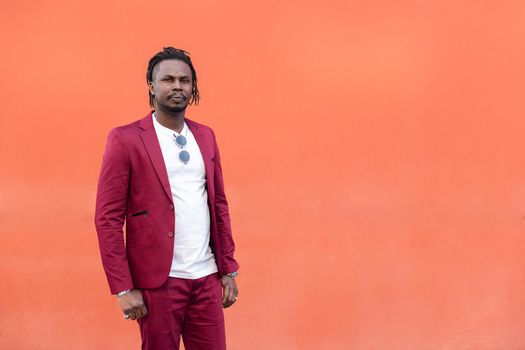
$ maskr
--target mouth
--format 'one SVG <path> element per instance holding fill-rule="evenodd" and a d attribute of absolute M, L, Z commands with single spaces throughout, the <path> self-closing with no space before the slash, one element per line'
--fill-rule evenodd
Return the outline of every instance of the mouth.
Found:
<path fill-rule="evenodd" d="M 181 95 L 172 95 L 169 97 L 171 100 L 180 101 L 184 101 L 186 99 L 185 96 Z"/>

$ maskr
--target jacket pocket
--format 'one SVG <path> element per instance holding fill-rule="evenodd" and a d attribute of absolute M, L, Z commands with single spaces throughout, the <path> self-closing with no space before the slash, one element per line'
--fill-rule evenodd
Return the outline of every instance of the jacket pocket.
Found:
<path fill-rule="evenodd" d="M 151 227 L 150 218 L 147 210 L 143 210 L 132 214 L 126 219 L 126 246 L 130 245 L 133 246 L 140 245 L 147 241 L 151 238 L 151 234 L 152 230 Z"/>
<path fill-rule="evenodd" d="M 130 215 L 130 217 L 134 217 L 138 216 L 143 215 L 147 216 L 148 215 L 148 211 L 146 210 L 142 210 L 144 211 L 137 212 Z"/>

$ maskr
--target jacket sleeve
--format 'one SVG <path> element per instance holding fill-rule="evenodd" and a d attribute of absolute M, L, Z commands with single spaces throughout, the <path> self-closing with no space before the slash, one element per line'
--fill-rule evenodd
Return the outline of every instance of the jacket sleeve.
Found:
<path fill-rule="evenodd" d="M 235 244 L 232 235 L 228 204 L 225 193 L 223 177 L 219 151 L 215 135 L 212 130 L 214 141 L 215 152 L 214 171 L 215 203 L 216 218 L 217 222 L 217 230 L 223 256 L 221 264 L 223 274 L 227 274 L 238 270 L 239 266 L 234 257 Z"/>
<path fill-rule="evenodd" d="M 128 191 L 130 172 L 129 155 L 124 137 L 118 129 L 113 129 L 109 134 L 100 173 L 97 192 L 95 216 L 95 224 L 98 236 L 101 259 L 112 294 L 134 288 L 127 258 L 123 234 L 123 228 L 126 212 L 126 202 Z"/>

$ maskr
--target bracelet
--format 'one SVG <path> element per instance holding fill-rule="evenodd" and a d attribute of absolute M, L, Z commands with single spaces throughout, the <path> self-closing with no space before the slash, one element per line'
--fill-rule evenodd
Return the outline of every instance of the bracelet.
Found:
<path fill-rule="evenodd" d="M 116 294 L 117 297 L 120 297 L 130 292 L 131 290 L 132 289 L 127 289 L 129 290 L 122 291 Z"/>
<path fill-rule="evenodd" d="M 230 273 L 227 274 L 225 275 L 231 278 L 234 279 L 238 276 L 238 272 L 237 271 Z"/>

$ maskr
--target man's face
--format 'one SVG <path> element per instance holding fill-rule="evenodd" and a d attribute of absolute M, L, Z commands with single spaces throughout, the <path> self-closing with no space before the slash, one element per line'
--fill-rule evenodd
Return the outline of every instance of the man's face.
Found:
<path fill-rule="evenodd" d="M 180 60 L 171 59 L 162 61 L 156 65 L 153 71 L 152 81 L 149 85 L 150 92 L 154 96 L 155 108 L 170 113 L 177 113 L 185 110 L 191 98 L 192 92 L 193 82 L 191 70 L 188 64 Z"/>

